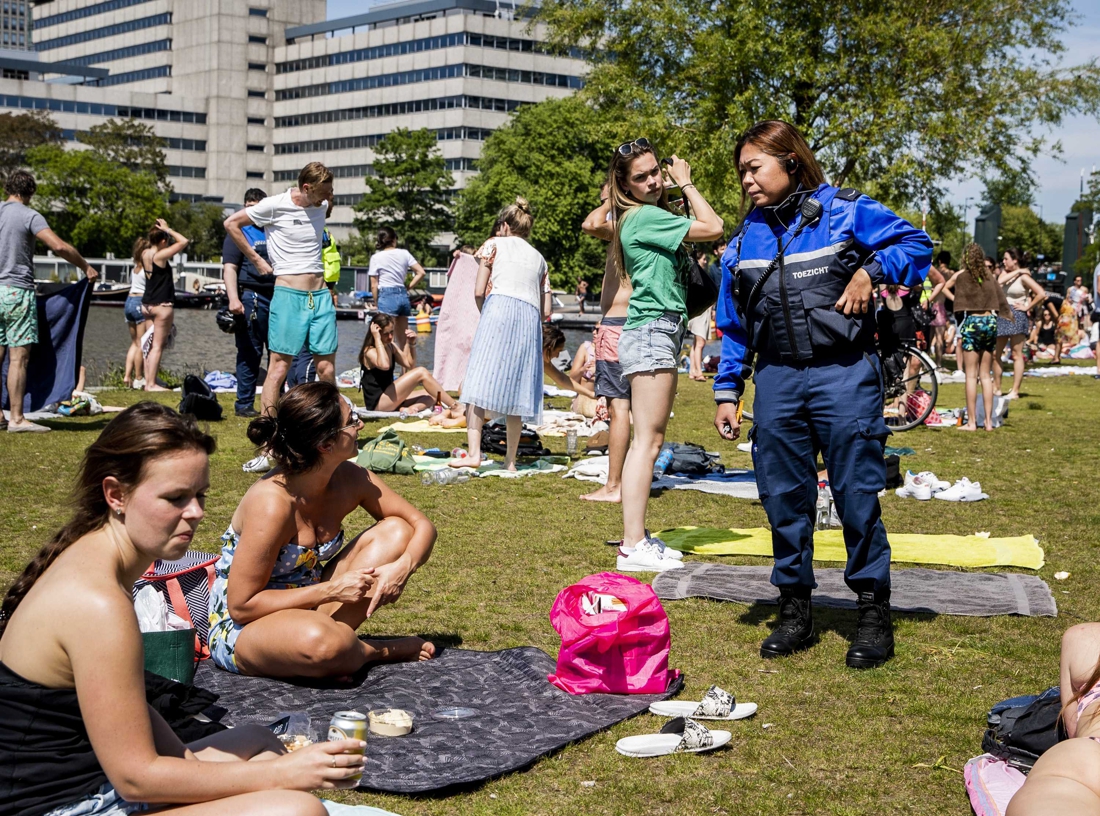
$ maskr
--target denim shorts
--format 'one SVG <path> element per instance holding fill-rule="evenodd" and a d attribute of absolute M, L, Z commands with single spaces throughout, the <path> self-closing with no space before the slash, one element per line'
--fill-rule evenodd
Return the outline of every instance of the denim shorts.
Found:
<path fill-rule="evenodd" d="M 135 813 L 143 812 L 149 810 L 149 805 L 144 803 L 131 803 L 123 799 L 109 782 L 102 785 L 97 791 L 75 802 L 56 808 L 44 816 L 128 816 Z"/>
<path fill-rule="evenodd" d="M 393 316 L 411 316 L 411 306 L 406 289 L 402 287 L 381 287 L 378 292 L 378 300 L 377 307 L 379 312 Z"/>
<path fill-rule="evenodd" d="M 678 369 L 681 350 L 686 327 L 681 316 L 675 313 L 667 313 L 644 325 L 623 331 L 618 344 L 618 355 L 624 377 L 637 373 L 671 369 Z"/>
<path fill-rule="evenodd" d="M 142 295 L 128 296 L 125 302 L 124 309 L 124 315 L 127 323 L 136 324 L 140 324 L 146 320 L 142 310 Z"/>
<path fill-rule="evenodd" d="M 313 291 L 304 291 L 285 286 L 275 286 L 271 300 L 268 327 L 268 347 L 271 352 L 291 356 L 297 355 L 308 341 L 308 348 L 312 354 L 321 356 L 335 354 L 338 343 L 335 309 L 330 291 L 326 288 Z"/>

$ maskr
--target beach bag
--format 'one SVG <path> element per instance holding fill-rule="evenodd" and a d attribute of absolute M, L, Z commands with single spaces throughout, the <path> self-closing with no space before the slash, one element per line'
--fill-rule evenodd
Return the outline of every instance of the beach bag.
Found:
<path fill-rule="evenodd" d="M 715 304 L 719 294 L 719 287 L 707 271 L 697 263 L 692 260 L 687 265 L 687 273 L 685 281 L 686 308 L 689 319 L 699 316 Z"/>
<path fill-rule="evenodd" d="M 983 736 L 982 749 L 988 753 L 1003 760 L 1024 773 L 1028 773 L 1041 754 L 1066 737 L 1060 718 L 1061 706 L 1059 688 L 1054 687 L 1033 698 L 1019 698 L 1017 705 L 1000 704 L 994 707 L 988 716 L 989 727 Z M 1004 703 L 1014 703 L 1018 700 L 1009 700 Z"/>
<path fill-rule="evenodd" d="M 491 455 L 505 456 L 507 448 L 506 427 L 503 422 L 494 421 L 483 425 L 481 440 L 481 452 Z M 523 425 L 517 453 L 517 457 L 538 457 L 551 455 L 551 451 L 544 447 L 538 433 L 526 425 Z"/>
<path fill-rule="evenodd" d="M 194 652 L 196 661 L 210 657 L 207 643 L 209 624 L 210 594 L 215 580 L 215 565 L 219 556 L 188 550 L 182 558 L 174 561 L 156 560 L 133 586 L 134 598 L 144 586 L 151 586 L 163 595 L 170 611 L 185 621 L 189 621 L 194 629 Z"/>
<path fill-rule="evenodd" d="M 713 472 L 724 473 L 724 466 L 717 464 L 718 455 L 707 453 L 703 447 L 689 443 L 672 443 L 673 451 L 673 457 L 667 469 L 667 473 L 693 475 L 703 475 Z"/>
<path fill-rule="evenodd" d="M 365 443 L 356 460 L 358 465 L 373 472 L 380 473 L 392 473 L 407 475 L 414 473 L 415 462 L 406 444 L 393 429 L 386 429 L 377 437 Z"/>
<path fill-rule="evenodd" d="M 562 640 L 555 673 L 548 676 L 549 682 L 572 694 L 604 693 L 648 694 L 665 692 L 679 672 L 669 669 L 670 629 L 666 613 L 652 588 L 631 577 L 613 573 L 602 573 L 589 576 L 559 592 L 550 612 L 550 621 Z"/>
<path fill-rule="evenodd" d="M 222 417 L 222 409 L 209 385 L 203 379 L 189 373 L 184 379 L 182 387 L 182 398 L 178 408 L 179 413 L 193 415 L 198 421 L 220 421 Z"/>

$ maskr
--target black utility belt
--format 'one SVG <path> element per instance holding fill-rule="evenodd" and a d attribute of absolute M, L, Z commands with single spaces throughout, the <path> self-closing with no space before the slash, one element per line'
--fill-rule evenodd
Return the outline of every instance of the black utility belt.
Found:
<path fill-rule="evenodd" d="M 248 286 L 239 286 L 239 292 L 250 291 L 255 294 L 266 297 L 270 299 L 273 295 L 274 291 L 274 286 L 267 288 L 260 288 Z"/>

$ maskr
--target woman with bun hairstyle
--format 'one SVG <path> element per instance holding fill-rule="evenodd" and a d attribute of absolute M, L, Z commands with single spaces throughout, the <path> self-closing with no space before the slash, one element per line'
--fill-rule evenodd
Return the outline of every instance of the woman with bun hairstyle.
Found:
<path fill-rule="evenodd" d="M 215 665 L 229 672 L 270 677 L 347 677 L 369 663 L 424 660 L 434 656 L 434 645 L 418 637 L 383 640 L 360 640 L 355 632 L 379 607 L 398 601 L 412 573 L 427 561 L 436 538 L 436 528 L 424 515 L 368 471 L 349 461 L 357 452 L 357 434 L 362 422 L 334 384 L 320 381 L 294 386 L 277 401 L 274 412 L 251 421 L 248 438 L 276 462 L 276 467 L 254 484 L 241 500 L 224 535 L 211 598 L 209 646 Z M 345 537 L 343 522 L 360 506 L 378 522 L 355 537 Z"/>
<path fill-rule="evenodd" d="M 118 414 L 84 453 L 73 491 L 73 514 L 9 588 L 0 615 L 0 812 L 21 816 L 125 816 L 150 809 L 185 816 L 326 816 L 325 806 L 306 791 L 355 787 L 350 778 L 362 771 L 362 743 L 352 740 L 315 744 L 289 754 L 268 729 L 249 723 L 185 745 L 146 700 L 142 639 L 133 605 L 132 586 L 154 560 L 182 558 L 203 518 L 214 440 L 198 428 L 194 421 L 160 405 L 144 401 Z"/>
<path fill-rule="evenodd" d="M 500 212 L 496 236 L 487 240 L 474 256 L 480 261 L 474 295 L 481 314 L 473 342 L 461 394 L 461 402 L 467 406 L 468 457 L 454 466 L 477 467 L 481 464 L 481 432 L 488 411 L 506 416 L 506 454 L 504 467 L 513 472 L 523 421 L 540 424 L 543 404 L 543 346 L 542 323 L 550 314 L 551 296 L 546 261 L 528 242 L 533 220 L 528 200 L 518 197 Z"/>
<path fill-rule="evenodd" d="M 425 275 L 425 270 L 406 249 L 398 248 L 398 235 L 389 225 L 378 229 L 376 236 L 377 251 L 370 258 L 368 273 L 373 300 L 378 311 L 395 318 L 395 343 L 403 349 L 409 337 L 408 320 L 412 313 L 408 290 L 415 288 Z M 405 285 L 410 271 L 414 274 L 412 281 Z"/>
<path fill-rule="evenodd" d="M 885 441 L 890 432 L 884 420 L 881 364 L 875 349 L 874 285 L 920 290 L 930 267 L 932 245 L 929 236 L 858 190 L 830 186 L 806 140 L 792 124 L 775 120 L 755 123 L 738 139 L 733 158 L 741 179 L 743 220 L 722 258 L 723 275 L 716 322 L 723 333 L 721 360 L 715 381 L 716 429 L 727 441 L 739 438 L 741 421 L 740 403 L 746 377 L 753 375 L 755 387 L 754 418 L 750 435 L 757 485 L 772 530 L 774 565 L 771 581 L 779 590 L 779 624 L 760 646 L 762 658 L 784 657 L 814 644 L 815 638 L 812 615 L 814 511 L 818 488 L 817 454 L 823 455 L 848 555 L 844 581 L 857 597 L 858 629 L 845 658 L 848 668 L 881 667 L 895 652 L 890 607 L 890 549 L 877 494 L 886 487 Z"/>

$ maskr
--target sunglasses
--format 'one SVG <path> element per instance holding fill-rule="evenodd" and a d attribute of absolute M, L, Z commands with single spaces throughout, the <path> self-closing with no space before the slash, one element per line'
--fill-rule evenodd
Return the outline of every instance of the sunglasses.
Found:
<path fill-rule="evenodd" d="M 636 152 L 641 153 L 655 151 L 651 144 L 646 138 L 642 137 L 619 145 L 617 149 L 618 154 L 624 157 L 628 157 L 632 155 Z"/>
<path fill-rule="evenodd" d="M 334 436 L 349 428 L 356 427 L 362 427 L 364 423 L 363 419 L 358 415 L 353 404 L 345 395 L 341 394 L 340 399 L 344 401 L 349 407 L 351 421 L 347 424 L 336 430 L 331 434 Z"/>

